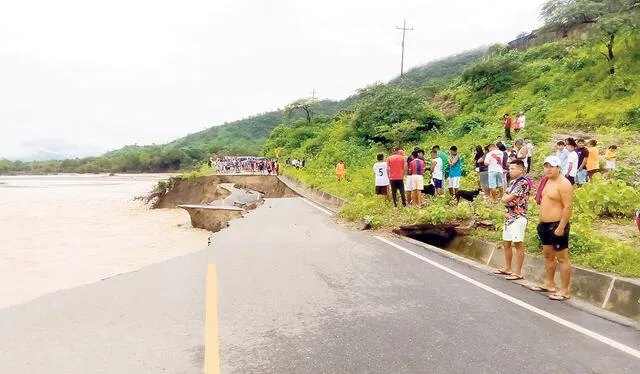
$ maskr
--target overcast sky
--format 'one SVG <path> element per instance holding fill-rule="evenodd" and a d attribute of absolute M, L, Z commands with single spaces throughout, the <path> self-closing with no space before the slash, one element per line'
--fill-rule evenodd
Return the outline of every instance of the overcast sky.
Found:
<path fill-rule="evenodd" d="M 296 98 L 309 96 L 315 87 L 320 98 L 340 99 L 371 83 L 388 80 L 399 74 L 401 32 L 395 29 L 405 19 L 415 30 L 407 32 L 405 67 L 410 67 L 482 45 L 509 41 L 522 31 L 529 31 L 539 26 L 538 12 L 543 0 L 331 0 L 317 1 L 295 0 L 109 0 L 21 0 L 4 2 L 0 7 L 0 158 L 20 158 L 45 150 L 74 156 L 95 155 L 129 144 L 163 143 L 206 128 L 284 106 Z"/>

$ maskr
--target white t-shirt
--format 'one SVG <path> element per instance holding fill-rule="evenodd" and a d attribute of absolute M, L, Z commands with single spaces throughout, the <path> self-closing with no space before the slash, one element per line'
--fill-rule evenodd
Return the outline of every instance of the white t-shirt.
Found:
<path fill-rule="evenodd" d="M 443 173 L 442 168 L 443 164 L 442 161 L 443 160 L 438 157 L 435 158 L 431 161 L 435 163 L 435 165 L 434 170 L 432 174 L 432 178 L 434 179 L 441 180 L 443 179 Z"/>
<path fill-rule="evenodd" d="M 494 150 L 489 152 L 485 158 L 485 164 L 488 165 L 488 172 L 497 172 L 502 173 L 504 169 L 502 165 L 503 156 L 503 152 L 499 150 Z"/>
<path fill-rule="evenodd" d="M 533 157 L 533 149 L 534 147 L 532 143 L 526 143 L 525 145 L 527 148 L 529 152 L 527 157 Z"/>
<path fill-rule="evenodd" d="M 520 127 L 523 128 L 525 128 L 525 115 L 520 115 L 518 118 L 518 122 L 520 123 Z"/>
<path fill-rule="evenodd" d="M 387 186 L 390 184 L 388 176 L 387 162 L 378 162 L 374 164 L 373 168 L 375 175 L 375 185 L 378 186 Z"/>
<path fill-rule="evenodd" d="M 575 178 L 577 174 L 578 164 L 578 156 L 576 152 L 572 151 L 573 152 L 569 152 L 567 160 L 567 172 L 570 176 Z M 569 165 L 572 164 L 571 170 L 569 172 Z"/>

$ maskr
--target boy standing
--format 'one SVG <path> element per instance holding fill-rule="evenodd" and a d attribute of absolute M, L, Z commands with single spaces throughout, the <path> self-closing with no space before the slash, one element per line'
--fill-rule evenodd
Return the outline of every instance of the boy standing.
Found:
<path fill-rule="evenodd" d="M 388 164 L 384 160 L 384 155 L 381 153 L 377 155 L 377 162 L 374 164 L 373 169 L 375 176 L 375 195 L 384 195 L 388 201 L 389 187 L 390 182 L 388 175 Z"/>
<path fill-rule="evenodd" d="M 569 153 L 567 160 L 567 171 L 565 177 L 569 180 L 572 185 L 575 185 L 575 183 L 579 161 L 577 153 L 575 151 L 577 145 L 574 140 L 571 139 L 567 141 L 566 147 Z"/>
<path fill-rule="evenodd" d="M 412 204 L 421 207 L 421 197 L 422 191 L 424 187 L 424 174 L 426 170 L 426 166 L 425 162 L 422 157 L 421 158 L 417 150 L 412 153 L 413 158 L 409 166 L 411 177 L 410 175 L 409 180 L 412 190 Z"/>
<path fill-rule="evenodd" d="M 503 185 L 503 166 L 502 168 L 503 153 L 499 150 L 497 148 L 495 144 L 488 144 L 489 153 L 486 156 L 484 162 L 488 167 L 488 186 L 490 195 L 492 199 L 497 200 Z"/>
<path fill-rule="evenodd" d="M 439 158 L 436 150 L 431 150 L 431 174 L 433 182 L 437 195 L 443 195 L 443 189 L 442 185 L 443 179 L 443 163 L 441 158 Z"/>
<path fill-rule="evenodd" d="M 451 196 L 455 197 L 457 190 L 458 192 L 460 182 L 460 178 L 462 174 L 462 164 L 460 156 L 457 153 L 457 146 L 450 146 L 449 169 L 449 174 L 448 185 Z"/>

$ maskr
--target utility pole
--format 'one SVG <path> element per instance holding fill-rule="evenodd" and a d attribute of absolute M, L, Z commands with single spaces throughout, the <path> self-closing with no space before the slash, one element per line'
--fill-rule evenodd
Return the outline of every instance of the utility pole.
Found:
<path fill-rule="evenodd" d="M 313 115 L 313 109 L 315 105 L 316 93 L 317 93 L 315 89 L 316 88 L 313 88 L 312 93 L 312 98 L 310 108 L 311 115 Z"/>
<path fill-rule="evenodd" d="M 413 28 L 414 27 L 408 28 L 406 26 L 406 20 L 405 18 L 403 25 L 403 27 L 398 27 L 397 25 L 396 29 L 404 31 L 403 32 L 402 43 L 402 47 L 401 68 L 401 72 L 400 77 L 403 78 L 404 74 L 404 69 L 403 67 L 404 63 L 404 59 L 405 39 L 405 35 L 407 30 L 412 32 Z"/>

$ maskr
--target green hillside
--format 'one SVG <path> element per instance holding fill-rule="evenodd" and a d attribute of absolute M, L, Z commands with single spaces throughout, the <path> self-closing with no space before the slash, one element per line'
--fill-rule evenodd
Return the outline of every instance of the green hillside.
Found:
<path fill-rule="evenodd" d="M 470 218 L 491 219 L 501 229 L 504 210 L 500 205 L 478 199 L 472 204 L 452 205 L 450 199 L 429 197 L 425 209 L 396 209 L 373 195 L 374 176 L 371 168 L 377 153 L 388 155 L 393 146 L 430 148 L 436 144 L 446 149 L 455 144 L 463 158 L 464 171 L 461 188 L 477 189 L 479 176 L 474 171 L 473 148 L 494 142 L 503 132 L 502 114 L 524 111 L 527 116 L 527 127 L 517 135 L 530 138 L 536 146 L 532 174 L 535 178 L 541 171 L 540 163 L 543 157 L 552 153 L 555 141 L 571 136 L 598 140 L 602 155 L 608 145 L 617 144 L 619 165 L 614 179 L 605 180 L 598 175 L 593 182 L 576 191 L 572 235 L 572 255 L 576 262 L 601 270 L 640 277 L 640 237 L 630 222 L 640 203 L 640 8 L 631 1 L 610 1 L 562 2 L 542 16 L 547 20 L 544 33 L 570 34 L 574 26 L 589 31 L 577 39 L 564 38 L 521 51 L 498 45 L 489 48 L 489 57 L 463 69 L 459 75 L 445 83 L 422 85 L 399 81 L 371 86 L 361 91 L 354 111 L 336 116 L 329 122 L 297 123 L 277 126 L 265 144 L 264 154 L 273 157 L 273 149 L 282 148 L 281 158 L 305 157 L 308 165 L 303 171 L 287 168 L 285 172 L 305 181 L 310 185 L 344 197 L 352 202 L 341 211 L 344 217 L 353 221 L 368 216 L 375 227 L 392 227 L 404 224 L 448 222 Z M 527 248 L 535 252 L 539 247 L 534 225 L 529 225 Z M 334 165 L 344 159 L 348 181 L 337 181 Z M 499 230 L 494 232 L 477 231 L 475 235 L 484 235 L 499 241 Z M 531 220 L 537 220 L 537 206 L 531 204 Z"/>

